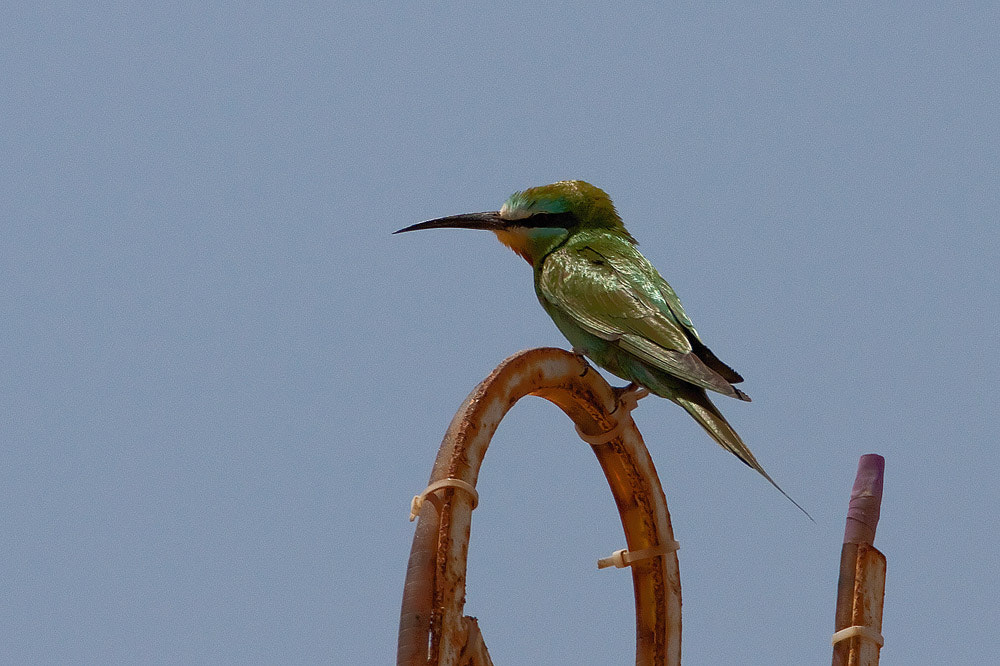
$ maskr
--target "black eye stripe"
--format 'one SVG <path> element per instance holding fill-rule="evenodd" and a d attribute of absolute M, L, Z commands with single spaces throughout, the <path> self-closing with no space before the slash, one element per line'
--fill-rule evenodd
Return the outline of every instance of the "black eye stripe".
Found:
<path fill-rule="evenodd" d="M 560 213 L 536 213 L 527 218 L 517 221 L 517 225 L 531 228 L 568 228 L 574 225 L 575 221 L 575 216 L 569 212 L 562 212 Z"/>

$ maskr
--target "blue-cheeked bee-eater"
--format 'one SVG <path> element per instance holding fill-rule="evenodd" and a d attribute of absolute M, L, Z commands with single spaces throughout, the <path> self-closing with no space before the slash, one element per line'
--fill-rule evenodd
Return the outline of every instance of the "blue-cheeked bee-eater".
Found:
<path fill-rule="evenodd" d="M 751 399 L 735 385 L 744 379 L 715 355 L 702 341 L 675 292 L 637 248 L 637 242 L 626 229 L 607 193 L 585 181 L 571 180 L 527 189 L 510 196 L 499 211 L 454 215 L 412 225 L 394 233 L 441 228 L 479 229 L 493 231 L 501 242 L 525 259 L 533 268 L 535 289 L 539 302 L 576 351 L 613 374 L 683 407 L 719 444 L 755 470 L 800 508 L 770 477 L 740 437 L 706 395 L 707 389 L 745 402 Z"/>

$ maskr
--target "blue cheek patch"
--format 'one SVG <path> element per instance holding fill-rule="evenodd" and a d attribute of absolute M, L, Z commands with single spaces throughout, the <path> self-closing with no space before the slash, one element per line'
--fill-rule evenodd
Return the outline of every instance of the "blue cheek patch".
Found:
<path fill-rule="evenodd" d="M 568 233 L 566 229 L 562 228 L 554 228 L 542 227 L 540 228 L 534 228 L 527 230 L 527 236 L 534 241 L 545 241 L 563 237 Z"/>

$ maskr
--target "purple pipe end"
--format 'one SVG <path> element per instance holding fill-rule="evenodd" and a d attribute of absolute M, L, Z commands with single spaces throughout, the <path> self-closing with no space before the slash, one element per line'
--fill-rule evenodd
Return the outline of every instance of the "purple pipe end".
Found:
<path fill-rule="evenodd" d="M 844 543 L 852 543 L 872 545 L 880 515 L 885 461 L 883 457 L 877 454 L 866 454 L 860 457 L 856 478 L 851 492 L 844 538 Z"/>

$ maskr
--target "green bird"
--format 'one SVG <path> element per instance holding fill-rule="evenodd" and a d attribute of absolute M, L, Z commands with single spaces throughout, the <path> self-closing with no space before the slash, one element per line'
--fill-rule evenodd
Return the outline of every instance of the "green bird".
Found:
<path fill-rule="evenodd" d="M 525 259 L 533 268 L 535 289 L 539 302 L 575 350 L 613 374 L 683 407 L 718 443 L 764 477 L 804 513 L 809 514 L 781 489 L 708 397 L 707 389 L 745 402 L 751 399 L 735 385 L 744 379 L 721 360 L 703 343 L 675 292 L 637 248 L 637 242 L 626 229 L 609 196 L 603 190 L 584 181 L 572 179 L 513 193 L 498 211 L 456 215 L 427 221 L 401 229 L 395 233 L 438 228 L 479 229 L 493 231 L 501 242 Z"/>

